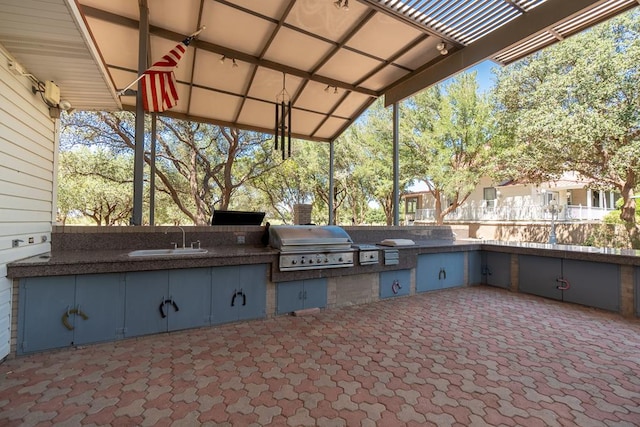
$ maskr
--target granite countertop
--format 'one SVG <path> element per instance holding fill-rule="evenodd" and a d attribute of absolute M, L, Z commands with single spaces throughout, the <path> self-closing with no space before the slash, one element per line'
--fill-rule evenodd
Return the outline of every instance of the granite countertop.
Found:
<path fill-rule="evenodd" d="M 55 251 L 16 261 L 8 264 L 8 278 L 56 275 L 140 271 L 179 268 L 191 268 L 243 264 L 270 263 L 275 259 L 279 252 L 272 248 L 261 246 L 238 246 L 208 247 L 206 253 L 184 255 L 131 257 L 127 254 L 132 250 Z"/>
<path fill-rule="evenodd" d="M 191 268 L 260 263 L 276 263 L 276 269 L 279 250 L 263 246 L 241 245 L 224 245 L 215 247 L 202 247 L 209 252 L 199 254 L 160 256 L 145 256 L 131 257 L 127 254 L 133 249 L 89 250 L 59 250 L 8 263 L 8 277 L 12 278 L 78 274 L 143 271 L 177 268 Z M 432 240 L 416 241 L 415 245 L 393 247 L 378 245 L 374 242 L 366 244 L 375 246 L 378 250 L 397 249 L 407 254 L 404 258 L 414 258 L 419 253 L 458 251 L 479 249 L 477 242 L 445 240 Z M 338 271 L 329 273 L 334 276 Z M 415 261 L 407 265 L 412 267 Z"/>
<path fill-rule="evenodd" d="M 9 263 L 7 277 L 12 278 L 75 274 L 110 273 L 181 268 L 191 268 L 262 263 L 277 264 L 279 251 L 270 247 L 245 245 L 225 245 L 216 247 L 204 247 L 208 253 L 183 255 L 129 257 L 128 253 L 132 250 L 109 250 L 55 251 Z M 400 246 L 384 246 L 369 242 L 356 243 L 372 245 L 379 250 L 396 249 L 405 253 L 405 258 L 413 258 L 420 254 L 482 250 L 520 254 L 557 257 L 597 262 L 607 262 L 628 265 L 640 265 L 640 251 L 634 250 L 518 242 L 487 241 L 470 239 L 466 240 L 415 240 L 416 245 Z M 405 265 L 411 267 L 416 260 Z M 331 273 L 331 275 L 339 274 L 339 270 Z"/>
<path fill-rule="evenodd" d="M 521 242 L 489 241 L 481 241 L 481 249 L 498 252 L 505 252 L 519 254 L 545 256 L 555 257 L 597 262 L 605 262 L 628 265 L 636 265 L 640 266 L 640 250 L 596 247 L 586 246 Z"/>

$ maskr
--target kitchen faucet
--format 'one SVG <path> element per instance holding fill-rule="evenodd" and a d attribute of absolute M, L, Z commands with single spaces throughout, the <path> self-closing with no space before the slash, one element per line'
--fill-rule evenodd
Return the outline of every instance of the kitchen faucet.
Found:
<path fill-rule="evenodd" d="M 181 226 L 177 226 L 171 226 L 174 227 L 179 228 L 182 232 L 182 249 L 185 249 L 186 247 L 186 236 L 185 231 Z M 164 234 L 166 235 L 169 231 L 170 230 L 166 230 Z M 174 244 L 175 246 L 175 243 Z"/>

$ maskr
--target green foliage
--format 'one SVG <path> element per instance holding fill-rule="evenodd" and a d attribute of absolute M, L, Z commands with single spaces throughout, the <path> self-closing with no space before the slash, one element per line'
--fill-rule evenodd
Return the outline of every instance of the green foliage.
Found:
<path fill-rule="evenodd" d="M 214 202 L 219 209 L 227 209 L 233 206 L 232 200 L 234 195 L 249 182 L 277 165 L 271 154 L 269 136 L 254 132 L 242 131 L 200 123 L 159 117 L 157 124 L 156 186 L 158 221 L 177 224 L 187 222 L 203 225 L 209 222 Z M 112 159 L 132 158 L 135 143 L 133 114 L 126 112 L 78 112 L 63 116 L 61 146 L 63 152 L 78 146 L 98 147 L 107 151 Z M 145 180 L 149 182 L 151 160 L 149 134 L 147 134 L 145 144 Z M 129 168 L 128 180 L 132 182 L 133 168 Z M 150 122 L 145 127 L 151 129 Z"/>
<path fill-rule="evenodd" d="M 372 208 L 367 210 L 364 223 L 371 225 L 386 225 L 386 217 L 384 211 L 381 209 Z"/>
<path fill-rule="evenodd" d="M 128 224 L 133 205 L 132 198 L 130 172 L 133 164 L 132 159 L 126 156 L 113 157 L 108 150 L 79 147 L 78 149 L 65 151 L 60 154 L 59 161 L 58 190 L 58 220 L 64 223 L 82 222 L 82 217 L 90 218 L 96 225 L 124 225 Z"/>
<path fill-rule="evenodd" d="M 494 99 L 500 125 L 498 141 L 507 155 L 502 167 L 506 175 L 526 177 L 536 182 L 559 177 L 563 171 L 574 171 L 597 182 L 600 187 L 619 191 L 624 199 L 621 215 L 635 247 L 640 247 L 640 235 L 636 226 L 633 192 L 640 182 L 640 69 L 640 20 L 638 11 L 632 11 L 574 37 L 568 39 L 498 72 Z"/>
<path fill-rule="evenodd" d="M 607 224 L 618 224 L 620 225 L 625 223 L 621 218 L 621 209 L 624 203 L 623 199 L 619 199 L 616 203 L 616 209 L 606 214 L 604 218 L 603 217 L 603 222 Z M 635 213 L 636 217 L 636 222 L 640 224 L 640 201 L 637 199 L 635 199 L 635 203 L 636 209 Z"/>
<path fill-rule="evenodd" d="M 484 95 L 479 94 L 475 73 L 463 73 L 454 79 L 446 86 L 439 85 L 416 95 L 404 105 L 402 120 L 403 126 L 403 142 L 408 148 L 407 164 L 414 177 L 418 177 L 427 184 L 436 202 L 437 221 L 441 224 L 446 214 L 455 209 L 467 199 L 482 177 L 492 171 L 492 159 L 498 155 L 492 145 L 494 124 L 489 101 Z M 441 203 L 448 200 L 449 206 L 443 210 Z"/>
<path fill-rule="evenodd" d="M 631 246 L 627 233 L 621 232 L 620 224 L 607 223 L 603 223 L 597 225 L 588 236 L 584 243 L 585 246 L 603 247 L 612 248 L 630 248 Z M 621 222 L 618 217 L 617 223 Z"/>
<path fill-rule="evenodd" d="M 392 108 L 385 108 L 382 102 L 378 99 L 369 109 L 365 115 L 336 142 L 336 146 L 340 150 L 336 156 L 341 165 L 338 178 L 348 197 L 346 203 L 348 208 L 341 221 L 350 224 L 352 219 L 357 223 L 364 223 L 369 209 L 368 203 L 373 202 L 381 208 L 385 215 L 387 225 L 391 225 L 393 221 L 393 131 Z M 399 183 L 400 191 L 404 190 L 412 180 L 411 169 L 400 167 Z M 400 145 L 400 158 L 408 159 L 406 148 Z"/>

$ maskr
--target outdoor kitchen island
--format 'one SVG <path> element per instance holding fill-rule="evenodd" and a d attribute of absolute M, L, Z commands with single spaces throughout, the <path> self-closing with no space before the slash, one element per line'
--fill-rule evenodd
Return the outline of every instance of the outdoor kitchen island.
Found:
<path fill-rule="evenodd" d="M 129 256 L 130 251 L 165 247 L 182 236 L 177 227 L 129 227 L 97 229 L 93 227 L 59 227 L 53 232 L 51 253 L 8 264 L 8 276 L 13 279 L 12 354 L 23 354 L 70 346 L 78 346 L 139 336 L 269 317 L 314 308 L 329 308 L 369 303 L 385 298 L 393 298 L 454 287 L 485 284 L 599 308 L 635 317 L 640 311 L 638 299 L 640 258 L 636 252 L 550 245 L 455 240 L 451 228 L 431 226 L 391 227 L 343 227 L 353 241 L 353 266 L 284 271 L 279 268 L 280 250 L 264 245 L 264 227 L 185 227 L 186 246 L 198 242 L 204 252 L 165 256 Z M 415 245 L 393 247 L 376 245 L 387 238 L 413 240 Z M 376 261 L 358 256 L 361 251 L 377 257 Z"/>

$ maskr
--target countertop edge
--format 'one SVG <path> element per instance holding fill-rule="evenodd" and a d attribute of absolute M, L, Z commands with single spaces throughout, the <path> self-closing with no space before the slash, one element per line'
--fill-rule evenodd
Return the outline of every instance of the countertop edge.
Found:
<path fill-rule="evenodd" d="M 149 257 L 128 257 L 129 250 L 85 251 L 58 251 L 54 254 L 42 254 L 7 264 L 7 277 L 11 279 L 34 277 L 102 273 L 123 273 L 135 271 L 146 271 L 170 269 L 209 267 L 266 263 L 271 264 L 274 276 L 279 277 L 288 274 L 277 271 L 278 250 L 262 246 L 223 247 L 209 248 L 207 253 L 187 256 Z M 640 251 L 617 249 L 559 245 L 472 240 L 436 240 L 419 242 L 414 245 L 390 247 L 377 245 L 378 251 L 397 250 L 413 258 L 421 254 L 457 252 L 478 250 L 526 255 L 532 255 L 611 263 L 622 265 L 640 266 Z M 343 269 L 327 270 L 329 276 L 363 273 L 361 266 L 357 265 L 354 271 L 347 272 Z M 415 259 L 411 261 L 405 260 L 399 268 L 412 268 L 417 263 Z"/>

